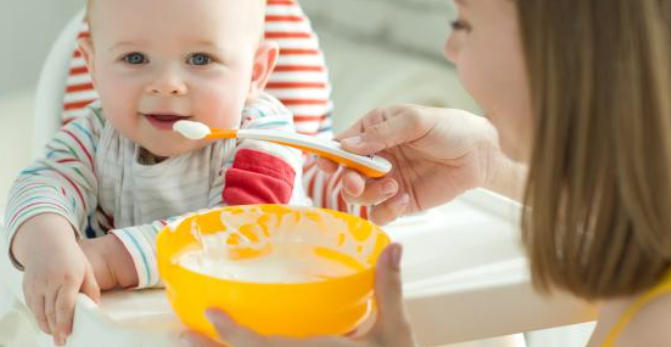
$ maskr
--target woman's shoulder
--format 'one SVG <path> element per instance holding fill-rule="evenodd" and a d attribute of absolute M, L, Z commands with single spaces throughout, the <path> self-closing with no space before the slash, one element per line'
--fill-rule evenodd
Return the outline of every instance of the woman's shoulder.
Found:
<path fill-rule="evenodd" d="M 671 291 L 645 302 L 640 300 L 641 296 L 619 300 L 615 300 L 604 303 L 597 326 L 590 342 L 589 347 L 607 346 L 612 347 L 637 347 L 641 346 L 652 347 L 671 346 Z M 633 316 L 629 314 L 640 304 L 640 308 Z M 611 340 L 615 343 L 610 344 Z M 631 316 L 629 320 L 627 316 Z"/>
<path fill-rule="evenodd" d="M 652 347 L 659 346 L 671 346 L 671 292 L 669 292 L 647 303 L 630 322 L 624 329 L 615 346 L 621 347 L 640 346 L 648 346 Z"/>

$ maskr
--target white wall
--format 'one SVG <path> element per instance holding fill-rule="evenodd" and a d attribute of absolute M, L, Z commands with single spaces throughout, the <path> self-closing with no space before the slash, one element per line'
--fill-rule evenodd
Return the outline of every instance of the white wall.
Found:
<path fill-rule="evenodd" d="M 444 64 L 442 54 L 442 48 L 450 29 L 450 22 L 458 16 L 451 1 L 445 0 L 299 0 L 315 24 L 322 27 L 328 27 L 351 40 L 366 40 L 368 44 L 388 46 L 404 52 L 424 56 Z"/>
<path fill-rule="evenodd" d="M 34 88 L 37 81 L 42 63 L 58 33 L 68 20 L 84 6 L 84 0 L 0 0 L 0 95 L 5 95 L 15 91 Z"/>

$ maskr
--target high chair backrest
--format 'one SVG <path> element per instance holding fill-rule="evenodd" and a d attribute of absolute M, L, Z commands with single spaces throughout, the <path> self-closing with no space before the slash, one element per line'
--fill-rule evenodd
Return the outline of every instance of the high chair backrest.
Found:
<path fill-rule="evenodd" d="M 66 82 L 69 72 L 68 68 L 76 46 L 76 37 L 81 27 L 84 11 L 81 11 L 69 21 L 56 40 L 49 53 L 42 68 L 35 96 L 34 121 L 32 153 L 33 160 L 43 156 L 45 146 L 62 124 L 61 116 L 63 111 L 65 88 Z"/>
<path fill-rule="evenodd" d="M 265 38 L 277 42 L 280 48 L 277 65 L 269 80 L 266 91 L 277 98 L 294 113 L 294 123 L 299 133 L 328 138 L 332 137 L 332 112 L 331 89 L 327 69 L 317 36 L 298 2 L 294 0 L 267 0 L 265 23 Z M 71 20 L 60 34 L 44 64 L 39 81 L 36 96 L 34 141 L 32 149 L 34 159 L 42 156 L 45 145 L 61 125 L 76 117 L 76 112 L 98 98 L 83 59 L 77 47 L 76 38 L 88 34 L 88 29 L 83 20 L 84 14 L 83 10 Z M 306 160 L 304 171 L 304 186 L 314 205 L 348 212 L 367 217 L 367 208 L 346 204 L 341 195 L 340 174 L 328 175 L 318 170 L 313 160 Z"/>

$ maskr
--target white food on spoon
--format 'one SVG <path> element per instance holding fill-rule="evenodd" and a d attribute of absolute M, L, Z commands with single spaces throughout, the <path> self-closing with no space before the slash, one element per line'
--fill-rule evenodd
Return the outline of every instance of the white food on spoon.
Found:
<path fill-rule="evenodd" d="M 189 139 L 194 140 L 200 140 L 204 138 L 212 132 L 209 127 L 203 123 L 185 120 L 181 120 L 173 123 L 173 130 L 180 133 L 183 136 Z"/>

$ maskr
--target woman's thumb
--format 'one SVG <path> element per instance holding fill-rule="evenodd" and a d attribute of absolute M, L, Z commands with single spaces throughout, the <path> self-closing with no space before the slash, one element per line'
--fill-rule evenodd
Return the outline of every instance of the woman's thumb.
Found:
<path fill-rule="evenodd" d="M 405 313 L 403 301 L 400 265 L 402 254 L 402 248 L 400 244 L 396 243 L 392 243 L 383 251 L 378 260 L 375 275 L 375 293 L 379 314 L 376 325 L 384 330 L 397 326 L 400 320 L 405 321 Z"/>

